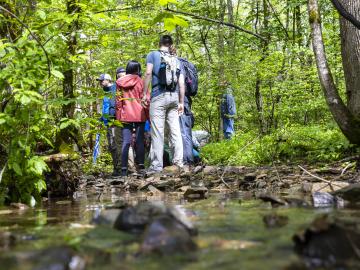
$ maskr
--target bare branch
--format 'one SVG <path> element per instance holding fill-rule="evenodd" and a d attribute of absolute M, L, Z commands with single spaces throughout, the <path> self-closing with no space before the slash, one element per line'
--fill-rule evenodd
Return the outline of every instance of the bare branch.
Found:
<path fill-rule="evenodd" d="M 348 21 L 353 24 L 356 28 L 360 29 L 360 21 L 355 18 L 354 15 L 353 15 L 346 10 L 338 0 L 331 0 L 332 3 L 341 16 L 345 18 Z"/>
<path fill-rule="evenodd" d="M 165 10 L 171 12 L 188 16 L 193 17 L 193 18 L 207 21 L 222 25 L 224 25 L 246 33 L 256 37 L 262 40 L 263 41 L 267 41 L 265 38 L 258 34 L 233 24 L 229 23 L 214 19 L 209 18 L 195 14 L 190 13 L 186 12 L 173 10 L 167 7 Z"/>
<path fill-rule="evenodd" d="M 132 7 L 128 7 L 122 8 L 110 9 L 99 11 L 93 13 L 95 14 L 103 13 L 112 12 L 123 11 L 128 10 L 137 9 L 142 7 L 140 6 L 136 6 Z"/>

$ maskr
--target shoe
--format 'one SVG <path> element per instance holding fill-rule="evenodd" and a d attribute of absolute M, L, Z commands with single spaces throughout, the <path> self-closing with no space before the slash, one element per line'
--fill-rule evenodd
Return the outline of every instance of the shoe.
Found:
<path fill-rule="evenodd" d="M 119 177 L 123 175 L 118 171 L 118 170 L 114 170 L 111 176 L 114 177 Z"/>

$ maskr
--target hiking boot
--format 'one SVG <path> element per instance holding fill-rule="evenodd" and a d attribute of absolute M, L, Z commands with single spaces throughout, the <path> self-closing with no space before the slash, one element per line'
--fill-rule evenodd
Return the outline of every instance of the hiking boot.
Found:
<path fill-rule="evenodd" d="M 111 176 L 114 177 L 118 177 L 122 176 L 121 172 L 118 170 L 114 170 Z"/>

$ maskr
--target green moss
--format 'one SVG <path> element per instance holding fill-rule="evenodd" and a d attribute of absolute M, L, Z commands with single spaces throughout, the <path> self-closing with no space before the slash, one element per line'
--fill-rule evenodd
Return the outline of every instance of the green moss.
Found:
<path fill-rule="evenodd" d="M 310 10 L 309 15 L 309 21 L 311 24 L 314 23 L 320 23 L 321 21 L 319 14 L 316 10 Z"/>

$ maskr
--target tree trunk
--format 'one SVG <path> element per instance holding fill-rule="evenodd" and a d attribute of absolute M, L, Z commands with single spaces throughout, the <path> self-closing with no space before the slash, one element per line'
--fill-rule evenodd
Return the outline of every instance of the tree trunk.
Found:
<path fill-rule="evenodd" d="M 342 54 L 343 66 L 346 84 L 347 96 L 347 106 L 351 113 L 354 117 L 360 120 L 360 30 L 358 29 L 351 23 L 343 17 L 340 17 L 340 28 L 341 42 Z M 341 0 L 343 7 L 350 13 L 358 19 L 360 19 L 360 0 Z"/>
<path fill-rule="evenodd" d="M 319 78 L 329 108 L 335 120 L 342 131 L 351 143 L 360 145 L 360 123 L 346 106 L 341 98 L 335 85 L 333 79 L 327 60 L 323 41 L 320 15 L 317 0 L 308 0 L 308 6 L 309 18 L 311 27 L 313 48 L 315 56 Z M 355 40 L 348 36 L 345 36 L 351 41 L 345 41 L 350 43 L 353 39 L 353 46 L 360 46 L 359 40 Z M 353 62 L 347 60 L 349 59 L 344 59 L 345 66 L 346 65 L 354 66 Z M 344 76 L 347 82 L 351 78 L 348 73 Z M 353 89 L 353 91 L 360 91 L 359 87 L 358 89 Z M 350 2 L 354 3 L 358 0 L 352 0 Z M 348 104 L 353 104 L 350 100 Z M 342 57 L 347 57 L 347 54 Z"/>

